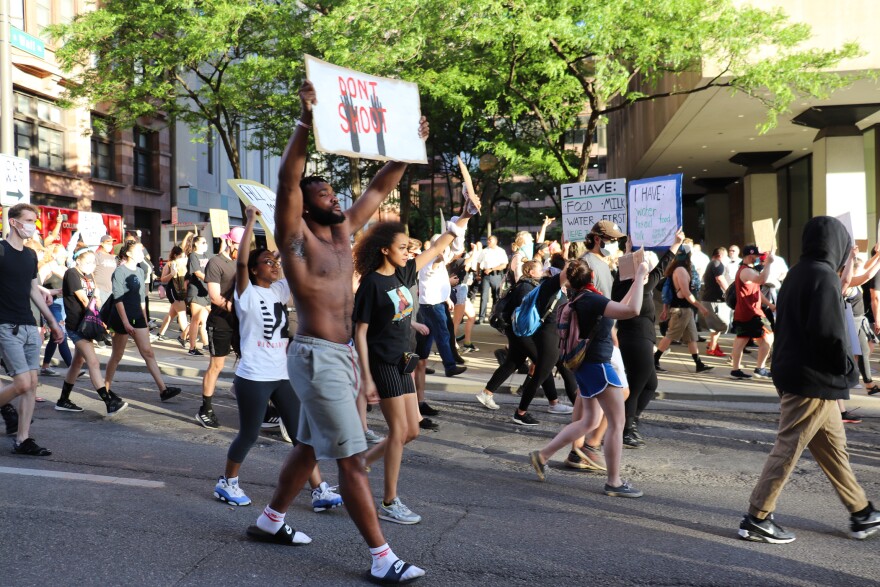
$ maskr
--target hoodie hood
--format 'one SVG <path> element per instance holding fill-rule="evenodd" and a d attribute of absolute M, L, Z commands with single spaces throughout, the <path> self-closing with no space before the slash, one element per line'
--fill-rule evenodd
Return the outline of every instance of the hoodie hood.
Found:
<path fill-rule="evenodd" d="M 844 225 L 836 218 L 828 216 L 818 216 L 809 220 L 804 228 L 802 238 L 802 251 L 801 260 L 806 260 L 822 262 L 830 266 L 837 273 L 843 268 L 850 253 L 852 241 Z"/>

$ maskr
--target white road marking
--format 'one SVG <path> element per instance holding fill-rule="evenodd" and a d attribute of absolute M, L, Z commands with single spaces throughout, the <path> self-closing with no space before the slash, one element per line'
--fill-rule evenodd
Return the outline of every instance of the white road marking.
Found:
<path fill-rule="evenodd" d="M 165 488 L 164 482 L 121 477 L 117 477 L 98 475 L 67 472 L 7 467 L 0 467 L 0 474 L 9 474 L 42 477 L 55 478 L 67 480 L 82 481 L 147 488 Z"/>

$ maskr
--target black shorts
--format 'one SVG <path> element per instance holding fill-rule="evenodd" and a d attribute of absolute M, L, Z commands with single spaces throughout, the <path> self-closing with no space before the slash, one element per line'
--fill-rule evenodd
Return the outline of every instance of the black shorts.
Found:
<path fill-rule="evenodd" d="M 186 302 L 188 306 L 194 303 L 199 305 L 205 308 L 210 308 L 210 302 L 209 298 L 205 297 L 191 297 L 187 296 Z"/>
<path fill-rule="evenodd" d="M 754 316 L 750 321 L 744 322 L 733 321 L 732 326 L 732 331 L 737 337 L 755 339 L 762 338 L 767 334 L 772 334 L 772 328 L 768 318 L 761 316 Z"/>
<path fill-rule="evenodd" d="M 234 331 L 226 325 L 217 324 L 224 321 L 216 321 L 213 325 L 210 316 L 206 327 L 207 331 L 209 344 L 208 349 L 211 357 L 226 357 L 233 351 L 233 337 Z"/>
<path fill-rule="evenodd" d="M 380 399 L 388 399 L 398 397 L 407 394 L 415 394 L 415 389 L 413 379 L 411 374 L 402 374 L 399 369 L 398 365 L 384 362 L 384 361 L 371 359 L 369 362 L 370 371 L 377 389 Z"/>
<path fill-rule="evenodd" d="M 427 344 L 430 340 L 430 336 L 425 336 L 420 333 L 416 332 L 416 344 L 414 352 L 418 355 L 421 360 L 427 360 L 430 355 L 431 347 Z"/>
<path fill-rule="evenodd" d="M 127 334 L 125 327 L 122 322 L 119 313 L 113 310 L 108 325 L 116 334 Z M 142 313 L 140 312 L 134 317 L 128 317 L 129 322 L 134 329 L 147 329 L 148 326 Z"/>

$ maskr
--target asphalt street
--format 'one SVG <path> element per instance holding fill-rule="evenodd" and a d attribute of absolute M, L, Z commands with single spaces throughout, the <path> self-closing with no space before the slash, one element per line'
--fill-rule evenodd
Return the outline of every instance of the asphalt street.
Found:
<path fill-rule="evenodd" d="M 553 459 L 546 483 L 538 482 L 526 455 L 550 440 L 568 418 L 544 413 L 546 400 L 536 398 L 532 411 L 542 424 L 526 430 L 510 421 L 518 397 L 498 393 L 501 411 L 485 411 L 471 395 L 492 370 L 491 351 L 499 339 L 483 326 L 474 340 L 483 349 L 471 359 L 471 378 L 430 386 L 429 399 L 440 411 L 438 432 L 424 432 L 404 453 L 400 498 L 424 519 L 414 527 L 381 523 L 396 554 L 427 569 L 424 585 L 861 585 L 878 584 L 880 537 L 862 542 L 847 539 L 848 515 L 815 462 L 805 455 L 778 503 L 777 520 L 798 535 L 793 544 L 776 546 L 743 542 L 735 535 L 751 490 L 774 439 L 776 409 L 769 383 L 733 384 L 716 375 L 699 379 L 687 373 L 686 355 L 670 358 L 671 374 L 660 381 L 666 398 L 655 400 L 641 424 L 649 446 L 623 453 L 624 477 L 646 492 L 642 499 L 609 498 L 601 493 L 604 476 L 563 469 L 563 451 Z M 305 490 L 288 512 L 288 523 L 315 539 L 311 545 L 293 548 L 253 543 L 244 535 L 270 497 L 281 462 L 291 447 L 275 434 L 264 434 L 242 467 L 241 484 L 255 504 L 241 509 L 215 501 L 212 491 L 237 425 L 235 403 L 228 391 L 231 363 L 220 382 L 214 405 L 223 427 L 217 431 L 203 429 L 192 419 L 199 405 L 199 378 L 168 374 L 168 380 L 185 388 L 181 396 L 163 405 L 148 374 L 136 368 L 121 371 L 113 388 L 132 405 L 115 419 L 104 418 L 102 405 L 82 380 L 71 398 L 87 410 L 76 415 L 53 410 L 59 383 L 47 377 L 38 393 L 49 401 L 37 405 L 32 435 L 55 453 L 44 460 L 9 455 L 11 440 L 0 442 L 0 526 L 6 541 L 0 557 L 0 585 L 361 585 L 370 555 L 344 509 L 315 514 Z M 864 422 L 847 428 L 853 468 L 871 498 L 880 499 L 880 400 L 854 391 Z M 165 370 L 199 367 L 168 345 L 159 345 Z M 383 466 L 379 462 L 369 474 L 375 497 L 381 496 Z M 334 463 L 324 463 L 321 471 L 332 485 L 337 481 Z M 373 429 L 386 430 L 377 410 L 368 415 Z"/>

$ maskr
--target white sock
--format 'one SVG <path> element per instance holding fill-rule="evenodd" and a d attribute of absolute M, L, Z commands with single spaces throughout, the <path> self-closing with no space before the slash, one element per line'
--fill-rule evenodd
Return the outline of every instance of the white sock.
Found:
<path fill-rule="evenodd" d="M 276 512 L 267 505 L 263 512 L 258 519 L 256 523 L 257 527 L 266 532 L 274 535 L 281 529 L 284 524 L 285 513 Z"/>
<path fill-rule="evenodd" d="M 226 478 L 226 480 L 228 485 L 238 485 L 239 480 L 238 476 L 234 477 Z"/>
<path fill-rule="evenodd" d="M 374 548 L 369 548 L 373 559 L 371 574 L 375 577 L 380 578 L 384 578 L 389 569 L 400 560 L 393 552 L 387 544 Z M 401 581 L 405 581 L 420 577 L 425 575 L 425 571 L 417 566 L 411 565 L 401 577 Z"/>

